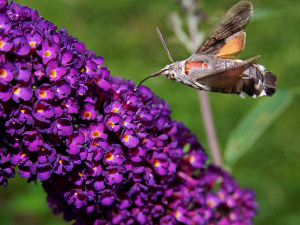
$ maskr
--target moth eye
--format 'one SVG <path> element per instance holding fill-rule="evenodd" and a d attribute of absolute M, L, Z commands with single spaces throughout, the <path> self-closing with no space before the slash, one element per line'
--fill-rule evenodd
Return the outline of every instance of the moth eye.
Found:
<path fill-rule="evenodd" d="M 177 73 L 174 72 L 170 73 L 170 77 L 171 79 L 175 79 L 176 78 L 176 74 Z"/>

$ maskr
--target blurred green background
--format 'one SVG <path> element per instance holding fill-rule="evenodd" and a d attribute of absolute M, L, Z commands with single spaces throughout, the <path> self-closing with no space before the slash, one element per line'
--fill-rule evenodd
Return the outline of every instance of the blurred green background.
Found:
<path fill-rule="evenodd" d="M 18 0 L 17 2 L 38 10 L 41 16 L 52 22 L 59 28 L 64 27 L 69 34 L 77 38 L 98 55 L 103 56 L 113 76 L 121 76 L 137 83 L 146 76 L 160 69 L 169 62 L 155 31 L 155 27 L 159 25 L 174 60 L 182 60 L 189 57 L 189 53 L 174 37 L 167 25 L 167 18 L 171 12 L 180 12 L 180 5 L 172 0 L 159 1 L 123 0 L 100 1 L 96 0 Z M 259 205 L 259 210 L 254 222 L 257 225 L 280 224 L 291 225 L 300 224 L 300 112 L 299 92 L 294 95 L 293 103 L 281 114 L 252 147 L 233 167 L 232 174 L 242 187 L 249 187 L 255 191 Z M 300 2 L 296 0 L 253 0 L 254 10 L 254 17 L 247 29 L 247 42 L 246 47 L 240 58 L 247 58 L 257 55 L 261 55 L 260 63 L 278 76 L 278 91 L 287 89 L 292 90 L 299 88 L 300 82 Z M 16 178 L 9 180 L 8 188 L 0 187 L 0 225 L 52 225 L 69 224 L 63 221 L 62 216 L 53 216 L 46 202 L 46 196 L 40 186 L 33 183 L 27 184 L 25 179 Z M 163 77 L 159 77 L 148 80 L 145 84 L 151 88 L 156 94 L 168 102 L 173 113 L 173 119 L 184 122 L 187 127 L 196 134 L 204 147 L 208 149 L 196 91 L 186 86 L 178 84 Z M 229 95 L 214 93 L 209 93 L 218 136 L 221 149 L 223 149 L 231 132 L 246 114 L 260 102 L 269 100 L 265 98 L 257 99 L 248 98 L 242 99 L 235 95 Z M 199 5 L 207 14 L 207 19 L 200 28 L 207 34 L 222 15 L 237 1 L 203 0 Z"/>

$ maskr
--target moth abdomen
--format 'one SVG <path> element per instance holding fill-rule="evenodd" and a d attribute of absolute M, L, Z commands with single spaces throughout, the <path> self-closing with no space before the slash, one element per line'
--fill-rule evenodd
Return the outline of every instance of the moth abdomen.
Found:
<path fill-rule="evenodd" d="M 246 93 L 250 96 L 253 97 L 264 96 L 268 96 L 270 97 L 275 93 L 276 89 L 276 83 L 277 77 L 274 75 L 269 71 L 264 71 L 264 67 L 258 64 L 254 64 L 246 70 L 243 74 L 243 82 L 242 91 Z"/>
<path fill-rule="evenodd" d="M 271 96 L 275 93 L 276 89 L 276 83 L 277 77 L 269 71 L 265 71 L 264 74 L 264 90 L 267 96 Z"/>

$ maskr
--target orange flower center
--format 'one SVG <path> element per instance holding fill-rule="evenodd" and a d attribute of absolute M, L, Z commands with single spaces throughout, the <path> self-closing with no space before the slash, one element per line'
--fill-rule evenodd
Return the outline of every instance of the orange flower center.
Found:
<path fill-rule="evenodd" d="M 3 69 L 1 69 L 0 72 L 0 77 L 6 77 L 6 71 Z"/>
<path fill-rule="evenodd" d="M 29 44 L 31 47 L 35 47 L 36 46 L 36 42 L 29 42 Z M 44 54 L 45 54 L 45 53 L 44 52 Z"/>
<path fill-rule="evenodd" d="M 160 163 L 158 159 L 156 159 L 153 164 L 154 164 L 155 167 L 157 167 L 161 164 Z"/>
<path fill-rule="evenodd" d="M 94 131 L 92 134 L 93 137 L 95 138 L 100 136 L 100 132 L 98 131 Z"/>
<path fill-rule="evenodd" d="M 110 127 L 114 127 L 114 123 L 110 121 L 109 120 L 108 124 Z"/>
<path fill-rule="evenodd" d="M 116 171 L 116 169 L 109 169 L 108 172 L 109 175 L 114 174 Z"/>
<path fill-rule="evenodd" d="M 13 93 L 17 95 L 17 93 L 18 95 L 20 91 L 20 87 L 17 86 L 13 88 Z"/>
<path fill-rule="evenodd" d="M 42 89 L 39 93 L 40 98 L 41 97 L 45 97 L 46 96 L 46 92 L 43 90 Z"/>
<path fill-rule="evenodd" d="M 50 70 L 49 75 L 51 77 L 55 77 L 56 75 L 56 71 L 54 70 Z"/>
<path fill-rule="evenodd" d="M 49 57 L 51 54 L 52 53 L 48 50 L 44 52 L 44 56 Z"/>
<path fill-rule="evenodd" d="M 106 156 L 107 161 L 108 160 L 112 160 L 113 158 L 113 154 L 112 153 L 108 153 Z"/>
<path fill-rule="evenodd" d="M 89 112 L 85 112 L 84 115 L 85 118 L 90 118 L 91 117 L 91 113 Z"/>
<path fill-rule="evenodd" d="M 36 108 L 36 109 L 38 112 L 42 112 L 43 110 L 43 105 L 39 104 L 38 104 Z"/>
<path fill-rule="evenodd" d="M 129 139 L 129 135 L 125 134 L 123 136 L 123 140 L 127 142 Z"/>
<path fill-rule="evenodd" d="M 189 159 L 190 163 L 193 163 L 195 161 L 195 157 L 194 156 L 190 156 Z"/>

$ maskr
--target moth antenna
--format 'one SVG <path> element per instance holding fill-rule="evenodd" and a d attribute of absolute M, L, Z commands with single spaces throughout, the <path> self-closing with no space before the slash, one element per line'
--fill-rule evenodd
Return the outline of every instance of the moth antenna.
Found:
<path fill-rule="evenodd" d="M 134 94 L 142 84 L 144 82 L 150 78 L 153 77 L 157 76 L 161 74 L 165 71 L 169 69 L 163 69 L 157 72 L 152 74 L 145 78 L 141 81 L 140 82 L 134 90 L 132 94 L 125 100 L 121 107 L 122 109 L 123 107 L 126 103 Z M 157 25 L 156 29 L 158 36 L 171 62 L 174 62 L 167 47 L 167 46 L 161 33 L 158 26 Z"/>
<path fill-rule="evenodd" d="M 143 83 L 150 78 L 155 77 L 159 75 L 165 71 L 169 69 L 166 68 L 164 69 L 163 69 L 159 71 L 148 76 L 141 81 L 139 83 L 136 88 L 135 88 L 133 92 L 124 102 L 121 107 L 122 110 L 123 107 L 126 103 L 134 94 L 142 84 Z"/>
<path fill-rule="evenodd" d="M 174 62 L 167 47 L 167 46 L 161 33 L 158 26 L 157 25 L 156 29 L 158 36 L 167 54 L 169 59 L 170 59 L 171 62 Z"/>

